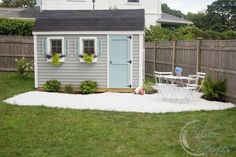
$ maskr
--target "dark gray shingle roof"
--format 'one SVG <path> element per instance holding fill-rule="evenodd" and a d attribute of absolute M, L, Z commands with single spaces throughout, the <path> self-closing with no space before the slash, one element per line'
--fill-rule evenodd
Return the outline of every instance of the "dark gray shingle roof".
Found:
<path fill-rule="evenodd" d="M 158 22 L 162 23 L 166 23 L 181 24 L 192 24 L 194 23 L 190 21 L 183 18 L 180 18 L 176 16 L 166 13 L 162 13 L 161 16 L 161 18 L 157 20 Z"/>
<path fill-rule="evenodd" d="M 144 10 L 139 9 L 137 10 L 81 10 L 45 10 L 40 13 L 36 20 L 35 25 L 33 29 L 34 32 L 41 31 L 143 31 L 145 27 L 144 14 Z"/>

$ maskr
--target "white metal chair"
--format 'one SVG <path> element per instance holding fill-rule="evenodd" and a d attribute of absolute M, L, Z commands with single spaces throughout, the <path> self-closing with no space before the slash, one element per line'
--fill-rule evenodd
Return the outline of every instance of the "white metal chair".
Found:
<path fill-rule="evenodd" d="M 199 92 L 201 89 L 204 83 L 206 75 L 206 73 L 201 72 L 197 72 L 197 74 L 195 75 L 189 75 L 189 79 L 187 85 L 186 83 L 186 87 L 184 87 L 185 90 L 186 88 L 189 92 L 188 96 L 186 98 L 187 100 L 190 96 L 193 97 L 193 91 Z M 199 81 L 201 81 L 200 83 L 199 85 Z"/>
<path fill-rule="evenodd" d="M 167 98 L 168 94 L 170 93 L 168 85 L 169 85 L 168 83 L 164 82 L 163 81 L 163 76 L 171 76 L 174 74 L 171 72 L 163 72 L 155 71 L 154 73 L 155 81 L 156 85 L 152 87 L 157 90 L 158 90 L 161 95 L 163 99 Z"/>
<path fill-rule="evenodd" d="M 201 72 L 197 72 L 197 74 L 195 75 L 189 75 L 189 78 L 191 79 L 189 79 L 187 84 L 186 85 L 187 87 L 193 90 L 196 90 L 198 92 L 200 91 L 203 85 L 206 75 L 206 73 Z M 199 86 L 199 81 L 201 81 L 200 85 Z"/>
<path fill-rule="evenodd" d="M 159 84 L 163 84 L 163 82 L 162 79 L 163 81 L 162 76 L 170 76 L 174 74 L 171 72 L 162 72 L 156 71 L 154 72 L 156 84 L 158 83 Z"/>

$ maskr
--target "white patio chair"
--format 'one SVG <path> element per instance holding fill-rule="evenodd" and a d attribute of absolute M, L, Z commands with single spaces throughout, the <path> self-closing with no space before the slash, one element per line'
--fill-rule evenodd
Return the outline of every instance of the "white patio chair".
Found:
<path fill-rule="evenodd" d="M 163 84 L 163 82 L 162 79 L 163 81 L 162 76 L 170 76 L 174 74 L 171 72 L 161 72 L 155 71 L 154 73 L 156 84 L 158 83 L 159 84 Z"/>
<path fill-rule="evenodd" d="M 196 91 L 194 92 L 199 92 L 201 90 L 205 80 L 206 74 L 206 73 L 199 72 L 198 71 L 196 75 L 189 75 L 189 79 L 187 85 L 186 83 L 186 87 L 184 87 L 185 90 L 186 88 L 189 92 L 188 96 L 186 98 L 187 100 L 190 96 L 193 97 L 193 92 Z M 200 85 L 199 82 L 199 81 L 201 81 Z"/>
<path fill-rule="evenodd" d="M 166 99 L 168 95 L 170 92 L 170 87 L 168 86 L 172 85 L 167 83 L 168 82 L 163 82 L 164 78 L 163 80 L 163 76 L 171 76 L 174 74 L 171 72 L 163 72 L 155 71 L 154 73 L 155 81 L 156 85 L 152 87 L 157 90 L 158 90 L 161 95 L 163 99 Z"/>
<path fill-rule="evenodd" d="M 200 91 L 203 85 L 206 75 L 206 73 L 199 72 L 198 71 L 196 75 L 189 75 L 189 78 L 191 79 L 189 79 L 187 84 L 186 85 L 189 89 L 196 90 L 198 92 Z M 199 81 L 201 81 L 200 85 L 199 86 Z"/>

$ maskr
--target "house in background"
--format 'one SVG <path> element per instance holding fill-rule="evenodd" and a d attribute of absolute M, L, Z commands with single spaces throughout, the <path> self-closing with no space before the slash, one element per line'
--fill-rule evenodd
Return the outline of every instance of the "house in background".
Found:
<path fill-rule="evenodd" d="M 55 79 L 60 81 L 64 85 L 69 84 L 78 85 L 84 80 L 97 81 L 100 91 L 106 91 L 109 89 L 126 89 L 128 90 L 136 88 L 143 84 L 144 76 L 144 30 L 145 26 L 144 21 L 144 9 L 132 10 L 125 10 L 44 10 L 40 13 L 36 20 L 33 30 L 34 42 L 35 83 L 35 88 L 42 87 L 46 81 Z M 52 62 L 51 57 L 55 52 L 60 56 L 61 66 L 56 66 L 51 63 Z M 83 57 L 87 52 L 93 54 L 93 59 L 92 64 L 86 64 Z"/>
<path fill-rule="evenodd" d="M 94 0 L 94 4 L 92 0 L 36 0 L 37 4 L 36 7 L 32 8 L 0 8 L 0 17 L 15 18 L 22 18 L 26 19 L 31 18 L 36 18 L 37 16 L 40 12 L 40 10 L 93 10 L 93 8 L 97 10 L 101 10 L 122 9 L 145 9 L 145 26 L 148 27 L 151 25 L 156 25 L 157 23 L 164 27 L 168 26 L 167 27 L 183 25 L 189 25 L 193 24 L 191 21 L 168 14 L 161 11 L 161 0 Z"/>
<path fill-rule="evenodd" d="M 191 25 L 194 23 L 190 21 L 183 18 L 180 18 L 176 16 L 170 14 L 164 13 L 162 11 L 161 18 L 157 19 L 157 23 L 160 23 L 162 27 L 174 27 L 184 25 Z"/>
<path fill-rule="evenodd" d="M 92 9 L 98 10 L 119 9 L 144 9 L 145 11 L 145 26 L 148 27 L 151 25 L 156 25 L 157 23 L 167 25 L 167 24 L 174 25 L 172 24 L 179 25 L 183 25 L 193 24 L 192 22 L 183 19 L 169 14 L 163 13 L 162 14 L 161 7 L 161 0 L 37 0 L 37 5 L 40 6 L 41 10 L 94 10 Z"/>

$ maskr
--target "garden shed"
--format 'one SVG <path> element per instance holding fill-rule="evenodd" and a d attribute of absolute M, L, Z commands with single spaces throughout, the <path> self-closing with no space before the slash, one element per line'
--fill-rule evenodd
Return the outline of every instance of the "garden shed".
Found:
<path fill-rule="evenodd" d="M 34 43 L 35 79 L 35 87 L 37 88 L 42 87 L 45 82 L 49 80 L 56 80 L 60 81 L 62 85 L 70 84 L 75 86 L 86 80 L 92 81 L 96 81 L 100 90 L 106 91 L 109 89 L 133 89 L 142 86 L 144 78 L 144 31 L 145 25 L 144 14 L 144 10 L 140 9 L 136 10 L 45 10 L 41 12 L 37 18 L 33 29 Z"/>

